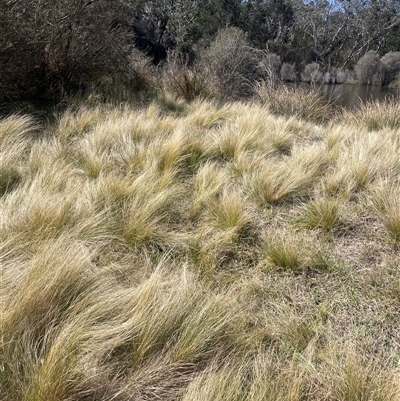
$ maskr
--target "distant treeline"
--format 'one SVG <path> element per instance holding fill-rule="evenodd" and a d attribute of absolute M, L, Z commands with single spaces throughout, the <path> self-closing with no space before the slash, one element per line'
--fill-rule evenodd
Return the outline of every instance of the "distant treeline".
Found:
<path fill-rule="evenodd" d="M 123 87 L 125 91 L 171 90 L 177 94 L 189 98 L 199 94 L 235 98 L 251 95 L 255 82 L 264 81 L 272 83 L 277 80 L 333 83 L 354 82 L 369 84 L 395 85 L 400 79 L 400 2 L 396 0 L 316 0 L 312 1 L 294 0 L 153 0 L 149 1 L 103 0 L 62 0 L 55 2 L 47 0 L 12 0 L 0 3 L 0 103 L 19 100 L 56 101 L 71 94 L 95 92 L 107 96 Z"/>

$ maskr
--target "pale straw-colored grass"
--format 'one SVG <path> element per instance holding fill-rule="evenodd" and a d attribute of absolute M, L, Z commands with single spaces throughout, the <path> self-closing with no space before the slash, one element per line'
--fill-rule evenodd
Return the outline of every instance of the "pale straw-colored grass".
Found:
<path fill-rule="evenodd" d="M 400 182 L 390 184 L 390 183 L 384 181 L 379 183 L 370 191 L 369 198 L 374 210 L 380 221 L 394 240 L 399 243 L 400 239 Z"/>
<path fill-rule="evenodd" d="M 274 117 L 267 108 L 254 103 L 221 105 L 203 100 L 172 109 L 155 102 L 145 108 L 101 106 L 67 110 L 53 123 L 38 127 L 30 117 L 10 116 L 0 121 L 0 398 L 5 401 L 111 400 L 176 401 L 204 400 L 361 401 L 397 401 L 399 397 L 398 345 L 400 340 L 396 326 L 400 277 L 398 261 L 400 145 L 397 127 L 370 131 L 361 121 L 356 127 L 349 119 L 318 125 L 292 117 Z M 321 116 L 304 118 L 322 122 Z"/>
<path fill-rule="evenodd" d="M 398 98 L 390 98 L 383 102 L 379 101 L 362 103 L 357 109 L 346 112 L 341 118 L 348 121 L 354 125 L 364 127 L 369 131 L 376 131 L 385 128 L 389 128 L 392 130 L 396 130 L 400 129 L 400 103 Z"/>

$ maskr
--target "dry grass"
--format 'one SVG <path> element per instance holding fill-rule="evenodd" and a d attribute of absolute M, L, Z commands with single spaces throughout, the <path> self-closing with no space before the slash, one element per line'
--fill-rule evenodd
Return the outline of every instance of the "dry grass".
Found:
<path fill-rule="evenodd" d="M 396 242 L 400 241 L 400 183 L 389 184 L 388 182 L 382 182 L 372 189 L 370 195 L 371 202 L 375 211 L 377 214 L 379 219 Z"/>
<path fill-rule="evenodd" d="M 354 112 L 349 112 L 345 113 L 344 118 L 353 124 L 358 126 L 362 126 L 366 128 L 370 131 L 375 131 L 387 128 L 394 130 L 400 129 L 400 104 L 399 99 L 389 99 L 384 102 L 377 101 L 373 102 L 361 103 L 360 107 Z"/>
<path fill-rule="evenodd" d="M 257 97 L 273 114 L 288 116 L 296 116 L 297 118 L 318 123 L 328 122 L 335 114 L 335 108 L 313 89 L 306 89 L 299 87 L 292 87 L 281 85 L 277 88 L 269 88 L 268 85 L 262 84 L 256 89 Z"/>
<path fill-rule="evenodd" d="M 311 229 L 320 228 L 327 231 L 331 231 L 337 228 L 341 221 L 339 203 L 336 199 L 332 199 L 319 197 L 302 206 L 302 213 L 296 221 L 300 226 Z"/>
<path fill-rule="evenodd" d="M 258 104 L 195 102 L 187 105 L 177 101 L 180 107 L 167 107 L 154 103 L 144 109 L 104 106 L 66 111 L 52 124 L 39 127 L 27 116 L 11 116 L 0 121 L 0 271 L 0 398 L 5 401 L 130 400 L 225 400 L 396 401 L 400 399 L 398 308 L 400 276 L 398 246 L 400 236 L 399 205 L 400 144 L 398 126 L 391 124 L 375 132 L 358 111 L 340 122 L 318 125 L 303 120 L 324 121 L 320 116 L 294 111 L 299 117 L 277 117 Z"/>
<path fill-rule="evenodd" d="M 400 143 L 396 130 L 389 130 L 387 129 L 376 132 L 359 131 L 359 128 L 351 126 L 339 126 L 341 127 L 331 129 L 328 135 L 328 139 L 330 147 L 330 154 L 335 158 L 336 164 L 334 171 L 326 177 L 325 184 L 325 188 L 326 192 L 337 195 L 339 193 L 346 197 L 352 196 L 365 190 L 375 183 L 386 177 L 390 177 L 390 180 L 396 180 L 400 171 L 399 157 Z"/>
<path fill-rule="evenodd" d="M 262 204 L 270 204 L 296 197 L 301 197 L 308 194 L 307 192 L 313 185 L 318 176 L 322 174 L 330 159 L 322 146 L 314 145 L 306 148 L 299 146 L 293 148 L 291 154 L 282 159 L 276 158 L 270 158 L 266 160 L 260 161 L 259 165 L 251 169 L 245 174 L 243 178 L 245 185 L 251 192 L 255 200 Z"/>

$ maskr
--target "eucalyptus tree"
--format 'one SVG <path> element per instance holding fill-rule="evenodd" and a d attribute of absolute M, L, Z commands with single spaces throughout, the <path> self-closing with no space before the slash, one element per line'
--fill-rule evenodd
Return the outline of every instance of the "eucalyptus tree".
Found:
<path fill-rule="evenodd" d="M 381 52 L 385 52 L 387 43 L 400 27 L 400 2 L 397 0 L 372 0 L 368 1 L 360 0 L 337 0 L 340 7 L 349 20 L 346 29 L 348 39 L 344 51 L 344 60 L 343 65 L 358 59 L 370 50 Z M 400 39 L 397 44 L 400 46 Z"/>
<path fill-rule="evenodd" d="M 256 47 L 265 49 L 268 51 L 277 53 L 282 57 L 289 46 L 294 36 L 295 11 L 293 7 L 295 0 L 249 0 L 242 3 L 242 18 L 243 24 L 241 28 L 246 32 L 251 43 Z"/>

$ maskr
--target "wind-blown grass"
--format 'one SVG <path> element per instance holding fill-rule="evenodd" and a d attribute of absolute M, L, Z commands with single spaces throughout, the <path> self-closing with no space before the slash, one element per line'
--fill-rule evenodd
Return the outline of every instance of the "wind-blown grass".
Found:
<path fill-rule="evenodd" d="M 364 126 L 370 131 L 379 130 L 385 128 L 396 130 L 400 128 L 400 104 L 399 99 L 389 99 L 384 102 L 378 102 L 380 101 L 362 103 L 356 111 L 349 112 L 345 113 L 344 118 L 345 119 L 358 126 Z"/>
<path fill-rule="evenodd" d="M 354 126 L 355 117 L 318 125 L 303 120 L 326 121 L 317 116 L 275 117 L 266 105 L 237 103 L 220 105 L 202 100 L 167 110 L 154 103 L 143 109 L 106 106 L 68 110 L 50 123 L 40 126 L 27 116 L 10 116 L 0 121 L 0 398 L 5 401 L 114 400 L 236 400 L 369 400 L 396 401 L 400 398 L 398 310 L 400 271 L 398 267 L 400 143 L 395 125 L 373 132 L 362 122 Z"/>
<path fill-rule="evenodd" d="M 380 220 L 394 240 L 398 242 L 400 241 L 400 183 L 390 185 L 390 184 L 384 182 L 372 189 L 371 192 L 370 197 L 372 205 Z"/>

